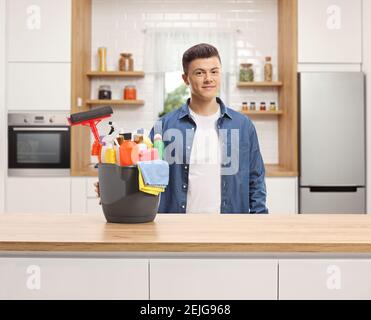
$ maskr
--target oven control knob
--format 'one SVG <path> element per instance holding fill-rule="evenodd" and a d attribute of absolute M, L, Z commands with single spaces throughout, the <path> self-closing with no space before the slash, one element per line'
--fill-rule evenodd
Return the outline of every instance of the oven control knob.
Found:
<path fill-rule="evenodd" d="M 53 123 L 54 122 L 53 118 L 50 118 L 49 121 L 51 123 Z"/>
<path fill-rule="evenodd" d="M 24 122 L 24 123 L 28 123 L 28 121 L 25 117 Z"/>

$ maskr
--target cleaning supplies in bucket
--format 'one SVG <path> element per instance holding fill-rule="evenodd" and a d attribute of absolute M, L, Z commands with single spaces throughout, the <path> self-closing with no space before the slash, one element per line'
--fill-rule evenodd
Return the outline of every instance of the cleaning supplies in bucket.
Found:
<path fill-rule="evenodd" d="M 166 161 L 160 160 L 155 160 L 153 161 L 145 161 L 137 163 L 138 167 L 139 175 L 138 180 L 139 178 L 139 190 L 146 193 L 157 195 L 162 192 L 164 192 L 168 184 L 169 180 L 169 165 Z"/>

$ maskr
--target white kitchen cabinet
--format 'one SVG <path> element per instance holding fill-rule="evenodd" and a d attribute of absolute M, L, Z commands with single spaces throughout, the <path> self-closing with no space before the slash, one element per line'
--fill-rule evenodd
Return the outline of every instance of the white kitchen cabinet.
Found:
<path fill-rule="evenodd" d="M 150 298 L 154 300 L 191 299 L 195 300 L 204 299 L 277 299 L 277 260 L 223 259 L 150 259 Z"/>
<path fill-rule="evenodd" d="M 266 177 L 267 202 L 267 206 L 270 214 L 293 214 L 298 213 L 298 179 L 295 177 Z"/>
<path fill-rule="evenodd" d="M 8 49 L 8 61 L 15 62 L 71 62 L 71 0 L 7 0 Z"/>
<path fill-rule="evenodd" d="M 96 199 L 97 195 L 96 191 L 95 193 L 95 188 L 94 184 L 99 181 L 99 178 L 97 177 L 88 177 L 90 178 L 86 178 L 86 194 L 87 198 L 92 198 Z"/>
<path fill-rule="evenodd" d="M 71 207 L 70 209 L 71 198 L 70 194 L 71 190 L 71 181 L 69 177 L 8 177 L 6 181 L 6 213 L 33 213 L 37 214 L 48 213 L 70 213 Z"/>
<path fill-rule="evenodd" d="M 102 207 L 99 203 L 99 199 L 97 198 L 87 198 L 86 201 L 86 213 L 91 214 L 101 214 L 103 215 Z"/>
<path fill-rule="evenodd" d="M 89 177 L 91 178 L 86 178 L 85 183 L 86 181 L 85 189 L 86 187 L 86 211 L 87 213 L 98 214 L 103 214 L 102 207 L 99 203 L 100 201 L 96 194 L 95 189 L 94 183 L 98 182 L 98 177 Z"/>
<path fill-rule="evenodd" d="M 98 181 L 98 177 L 71 177 L 71 213 L 103 214 L 102 207 L 99 203 L 95 190 L 94 183 Z"/>
<path fill-rule="evenodd" d="M 71 177 L 71 213 L 81 214 L 86 212 L 86 178 L 82 177 Z"/>
<path fill-rule="evenodd" d="M 31 111 L 38 110 L 70 110 L 71 100 L 71 63 L 8 63 L 7 84 L 7 105 L 9 111 L 16 110 L 27 110 Z"/>
<path fill-rule="evenodd" d="M 298 0 L 298 63 L 362 63 L 362 0 Z"/>
<path fill-rule="evenodd" d="M 301 260 L 279 260 L 279 299 L 323 299 L 327 300 L 344 299 L 371 299 L 371 260 L 367 260 L 359 259 L 355 260 L 327 259 L 305 259 Z"/>
<path fill-rule="evenodd" d="M 0 298 L 9 300 L 18 299 L 86 299 L 148 299 L 148 260 L 142 259 L 86 258 L 30 258 L 0 258 Z"/>

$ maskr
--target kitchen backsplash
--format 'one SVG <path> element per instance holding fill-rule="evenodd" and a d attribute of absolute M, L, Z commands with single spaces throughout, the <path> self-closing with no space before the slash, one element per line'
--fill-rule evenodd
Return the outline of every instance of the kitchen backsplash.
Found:
<path fill-rule="evenodd" d="M 231 35 L 231 48 L 220 48 L 221 55 L 228 51 L 221 60 L 228 58 L 227 62 L 223 61 L 223 70 L 226 74 L 222 97 L 229 106 L 239 111 L 243 101 L 255 101 L 258 106 L 261 101 L 265 101 L 269 105 L 269 101 L 278 101 L 277 89 L 256 89 L 238 88 L 236 84 L 238 80 L 238 67 L 241 62 L 254 63 L 256 80 L 263 80 L 263 65 L 265 56 L 271 56 L 274 69 L 273 80 L 277 80 L 277 0 L 209 0 L 203 1 L 185 0 L 93 0 L 92 41 L 92 70 L 97 70 L 98 64 L 97 53 L 98 47 L 107 46 L 107 70 L 118 70 L 118 62 L 121 52 L 130 52 L 134 56 L 134 70 L 142 70 L 146 73 L 144 78 L 131 79 L 92 79 L 92 98 L 97 99 L 99 85 L 107 84 L 111 86 L 113 100 L 122 98 L 123 87 L 128 84 L 136 85 L 138 98 L 145 101 L 144 106 L 124 106 L 114 107 L 114 120 L 121 126 L 127 130 L 133 130 L 139 127 L 143 127 L 149 130 L 152 126 L 162 108 L 159 97 L 163 88 L 158 86 L 159 77 L 154 69 L 156 65 L 149 66 L 149 55 L 155 53 L 148 49 L 148 33 L 169 30 L 183 32 L 195 31 L 227 33 Z M 257 129 L 263 158 L 266 163 L 278 163 L 278 125 L 277 118 L 273 116 L 267 117 L 257 117 L 253 119 Z M 103 134 L 108 132 L 108 128 L 102 124 L 99 128 Z M 177 59 L 181 60 L 181 53 Z"/>

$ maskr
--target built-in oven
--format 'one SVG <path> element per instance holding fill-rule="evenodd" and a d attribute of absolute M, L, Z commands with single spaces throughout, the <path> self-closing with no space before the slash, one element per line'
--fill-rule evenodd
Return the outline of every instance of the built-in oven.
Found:
<path fill-rule="evenodd" d="M 52 113 L 14 113 L 8 114 L 8 176 L 65 176 L 70 175 L 70 127 L 67 120 L 68 114 L 60 112 Z"/>

